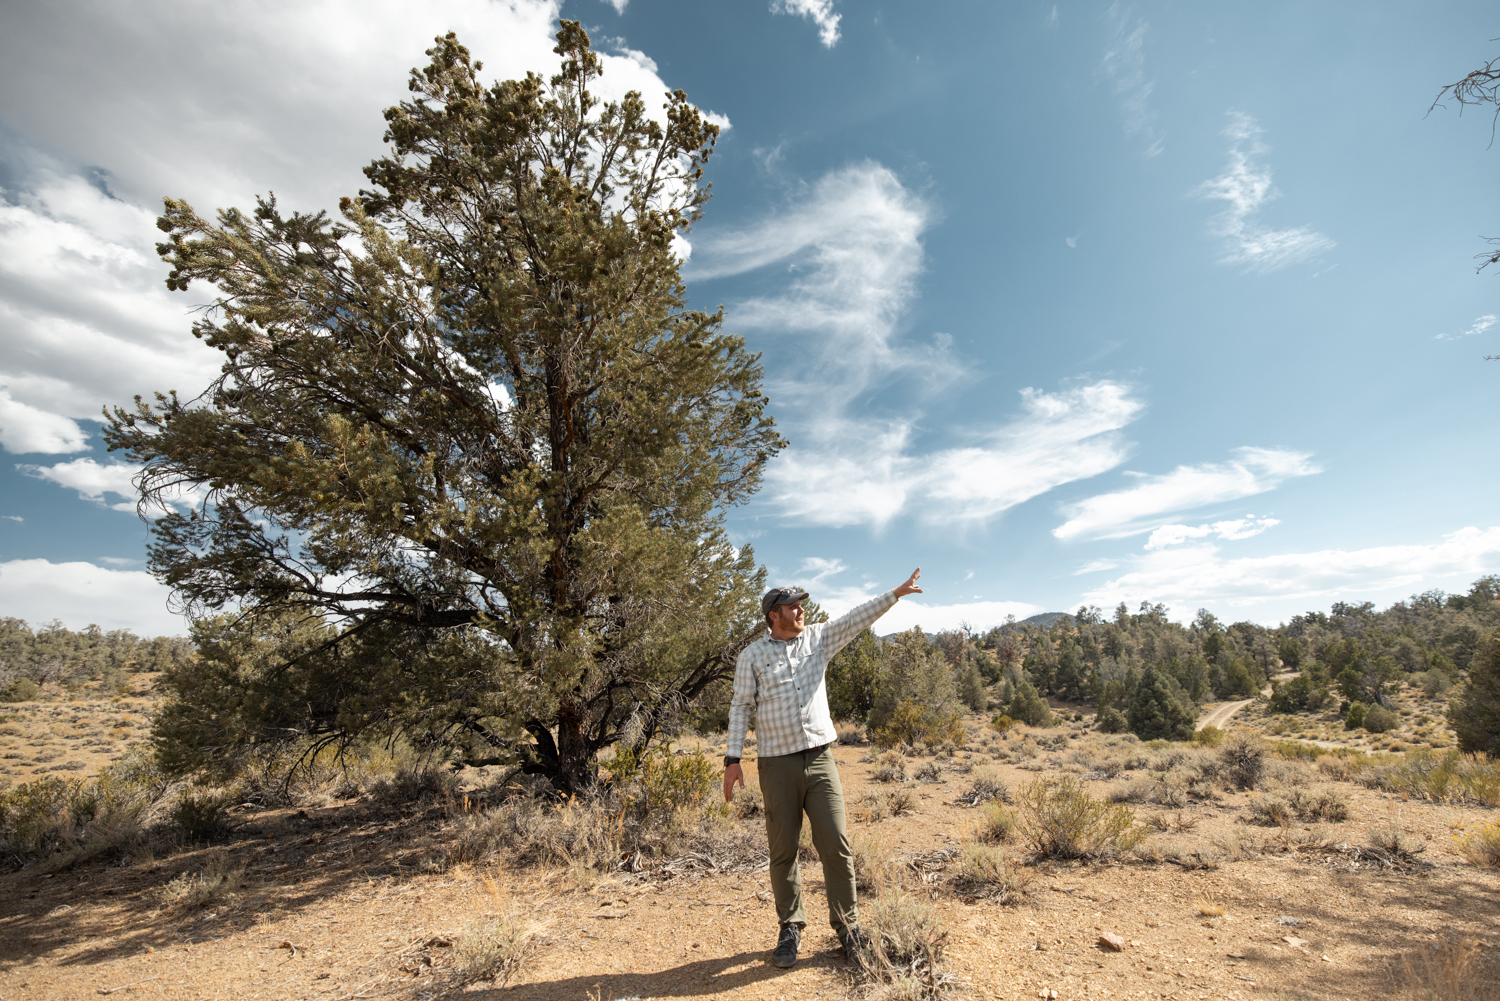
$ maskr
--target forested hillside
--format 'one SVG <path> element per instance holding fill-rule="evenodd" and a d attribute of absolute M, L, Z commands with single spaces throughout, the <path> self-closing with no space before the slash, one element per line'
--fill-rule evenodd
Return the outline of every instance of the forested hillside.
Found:
<path fill-rule="evenodd" d="M 1108 619 L 1097 607 L 1083 607 L 1044 626 L 1037 621 L 1011 622 L 982 633 L 964 630 L 925 636 L 919 629 L 880 641 L 867 634 L 841 653 L 830 668 L 829 693 L 836 716 L 881 726 L 903 701 L 922 703 L 921 691 L 938 692 L 939 701 L 958 699 L 975 709 L 991 708 L 1035 726 L 1053 712 L 1043 697 L 1094 707 L 1097 727 L 1109 731 L 1131 730 L 1143 738 L 1187 739 L 1204 702 L 1254 698 L 1269 689 L 1268 708 L 1277 713 L 1338 710 L 1351 727 L 1381 728 L 1402 685 L 1439 697 L 1464 680 L 1488 636 L 1500 626 L 1500 577 L 1491 575 L 1477 580 L 1466 594 L 1422 593 L 1377 612 L 1373 603 L 1335 603 L 1328 612 L 1309 611 L 1274 629 L 1243 621 L 1226 625 L 1204 610 L 1187 626 L 1168 620 L 1164 606 L 1144 603 L 1133 613 L 1122 603 Z M 942 664 L 947 680 L 912 681 Z"/>
<path fill-rule="evenodd" d="M 0 700 L 14 702 L 36 698 L 51 688 L 56 691 L 91 683 L 109 689 L 124 689 L 128 672 L 157 672 L 192 657 L 192 642 L 182 637 L 141 638 L 126 630 L 104 631 L 94 624 L 77 633 L 55 621 L 35 629 L 22 619 L 0 618 Z"/>

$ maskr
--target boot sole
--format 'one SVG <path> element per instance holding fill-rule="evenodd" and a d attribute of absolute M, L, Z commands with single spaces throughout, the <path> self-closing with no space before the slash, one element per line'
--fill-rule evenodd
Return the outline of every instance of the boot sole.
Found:
<path fill-rule="evenodd" d="M 797 960 L 796 955 L 785 959 L 773 955 L 772 960 L 773 965 L 778 968 L 785 969 L 793 967 Z"/>

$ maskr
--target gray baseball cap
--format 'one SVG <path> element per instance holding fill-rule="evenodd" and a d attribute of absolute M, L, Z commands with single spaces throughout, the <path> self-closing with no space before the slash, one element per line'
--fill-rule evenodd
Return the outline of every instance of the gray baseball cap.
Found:
<path fill-rule="evenodd" d="M 795 603 L 809 597 L 809 593 L 793 587 L 782 587 L 772 589 L 765 594 L 762 599 L 762 610 L 763 616 L 769 614 L 773 608 L 782 605 Z"/>

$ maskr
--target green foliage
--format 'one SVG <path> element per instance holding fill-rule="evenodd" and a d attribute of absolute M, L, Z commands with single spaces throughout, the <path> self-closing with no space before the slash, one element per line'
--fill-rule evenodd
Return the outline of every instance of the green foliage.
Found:
<path fill-rule="evenodd" d="M 957 678 L 958 696 L 961 702 L 973 712 L 984 712 L 989 707 L 989 697 L 976 658 L 965 658 L 958 670 Z"/>
<path fill-rule="evenodd" d="M 1128 849 L 1146 838 L 1148 831 L 1134 822 L 1134 811 L 1129 806 L 1093 800 L 1075 779 L 1067 777 L 1054 780 L 1040 779 L 1027 785 L 1018 796 L 1018 825 L 1031 850 L 1040 858 L 1061 859 L 1109 857 Z"/>
<path fill-rule="evenodd" d="M 1216 726 L 1208 725 L 1196 730 L 1194 734 L 1194 741 L 1204 747 L 1215 748 L 1222 744 L 1226 737 L 1225 732 Z"/>
<path fill-rule="evenodd" d="M 886 665 L 869 717 L 871 739 L 887 747 L 895 743 L 936 742 L 961 739 L 963 706 L 957 699 L 955 679 L 945 658 L 917 627 L 889 638 L 884 645 Z"/>
<path fill-rule="evenodd" d="M 1449 700 L 1448 719 L 1457 736 L 1459 747 L 1466 751 L 1484 753 L 1493 758 L 1500 758 L 1500 628 L 1491 633 L 1481 650 L 1470 660 L 1468 681 L 1461 692 Z"/>
<path fill-rule="evenodd" d="M 1365 704 L 1359 701 L 1354 701 L 1349 704 L 1344 720 L 1346 730 L 1358 729 L 1364 726 L 1368 708 Z"/>
<path fill-rule="evenodd" d="M 643 754 L 623 747 L 609 763 L 612 782 L 624 803 L 639 814 L 682 808 L 700 810 L 712 802 L 719 785 L 720 768 L 702 754 L 672 754 L 665 748 L 659 747 Z"/>
<path fill-rule="evenodd" d="M 341 204 L 343 220 L 283 211 L 266 199 L 250 214 L 225 209 L 213 223 L 171 198 L 160 221 L 171 290 L 202 281 L 214 296 L 193 332 L 224 358 L 220 377 L 200 396 L 163 395 L 112 411 L 106 441 L 141 466 L 144 499 L 161 502 L 183 489 L 202 488 L 210 502 L 154 522 L 149 568 L 196 614 L 236 606 L 244 620 L 215 627 L 243 650 L 227 653 L 206 677 L 234 677 L 233 697 L 178 683 L 176 723 L 157 737 L 165 758 L 184 765 L 266 740 L 339 742 L 399 734 L 418 746 L 442 745 L 465 762 L 517 763 L 567 794 L 593 787 L 597 752 L 621 740 L 638 749 L 681 726 L 694 705 L 732 673 L 736 652 L 763 627 L 756 600 L 764 582 L 748 548 L 736 550 L 723 533 L 723 513 L 757 489 L 764 464 L 784 445 L 765 410 L 760 360 L 721 328 L 722 314 L 689 310 L 672 241 L 698 218 L 709 193 L 702 174 L 719 132 L 678 92 L 667 95 L 664 122 L 651 120 L 638 93 L 604 105 L 594 97 L 602 64 L 577 21 L 561 22 L 558 75 L 481 85 L 478 64 L 450 33 L 410 77 L 411 98 L 386 112 L 388 154 L 365 169 L 372 188 Z M 322 645 L 307 645 L 290 620 L 330 633 Z"/>
<path fill-rule="evenodd" d="M 1177 695 L 1165 674 L 1152 666 L 1143 674 L 1132 696 L 1126 716 L 1131 731 L 1144 740 L 1158 739 L 1179 740 L 1192 739 L 1196 715 Z"/>
<path fill-rule="evenodd" d="M 42 688 L 33 680 L 23 677 L 14 679 L 0 691 L 0 702 L 13 703 L 30 701 L 36 699 Z"/>
<path fill-rule="evenodd" d="M 126 630 L 103 631 L 95 624 L 75 633 L 56 621 L 32 629 L 24 620 L 0 617 L 0 701 L 24 701 L 36 698 L 45 684 L 77 685 L 92 681 L 117 690 L 125 685 L 129 673 L 161 671 L 192 658 L 190 641 L 179 636 L 143 639 Z M 10 697 L 20 692 L 31 692 L 23 698 Z"/>
<path fill-rule="evenodd" d="M 1500 761 L 1455 750 L 1437 752 L 1427 749 L 1418 749 L 1401 754 L 1354 760 L 1349 777 L 1377 789 L 1438 803 L 1469 803 L 1492 808 L 1500 806 Z"/>
<path fill-rule="evenodd" d="M 866 629 L 838 653 L 828 665 L 825 680 L 830 712 L 835 721 L 867 722 L 885 671 L 885 662 L 880 643 L 871 630 Z"/>
<path fill-rule="evenodd" d="M 22 860 L 47 859 L 47 869 L 55 871 L 130 845 L 141 837 L 144 817 L 167 794 L 168 784 L 148 759 L 129 754 L 90 779 L 65 779 L 51 775 L 0 792 L 0 851 L 9 858 Z"/>
<path fill-rule="evenodd" d="M 1012 720 L 1018 720 L 1029 726 L 1038 727 L 1048 727 L 1054 725 L 1054 716 L 1048 703 L 1039 695 L 1034 687 L 1023 681 L 1018 687 L 1012 700 L 1005 712 Z"/>
<path fill-rule="evenodd" d="M 1106 706 L 1096 714 L 1096 727 L 1102 732 L 1111 734 L 1124 732 L 1128 727 L 1128 722 L 1124 714 L 1114 707 Z"/>
<path fill-rule="evenodd" d="M 1363 728 L 1372 733 L 1383 733 L 1398 728 L 1400 724 L 1400 718 L 1396 713 L 1378 705 L 1370 707 L 1366 712 L 1363 719 Z"/>
<path fill-rule="evenodd" d="M 1272 711 L 1278 713 L 1290 713 L 1319 710 L 1329 700 L 1329 694 L 1327 688 L 1320 686 L 1310 674 L 1302 674 L 1285 684 L 1273 683 L 1269 705 Z"/>
<path fill-rule="evenodd" d="M 211 839 L 222 832 L 224 824 L 223 809 L 229 803 L 223 792 L 216 790 L 188 790 L 179 797 L 171 812 L 171 818 L 174 825 L 188 841 L 194 843 Z"/>

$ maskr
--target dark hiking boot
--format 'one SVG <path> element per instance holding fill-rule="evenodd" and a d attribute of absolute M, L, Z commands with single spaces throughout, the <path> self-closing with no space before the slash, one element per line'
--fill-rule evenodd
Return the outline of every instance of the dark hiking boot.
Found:
<path fill-rule="evenodd" d="M 790 968 L 795 964 L 800 943 L 800 929 L 797 925 L 789 923 L 781 926 L 779 939 L 772 956 L 773 965 L 779 968 Z"/>
<path fill-rule="evenodd" d="M 838 938 L 846 958 L 852 962 L 860 962 L 867 953 L 869 946 L 869 939 L 858 926 L 852 926 L 838 932 Z"/>

